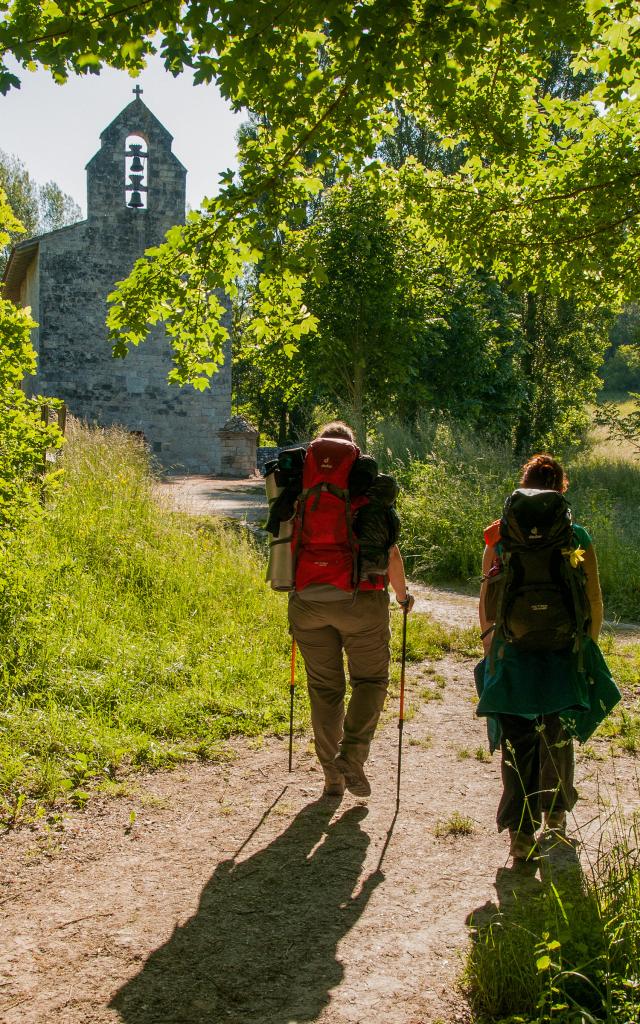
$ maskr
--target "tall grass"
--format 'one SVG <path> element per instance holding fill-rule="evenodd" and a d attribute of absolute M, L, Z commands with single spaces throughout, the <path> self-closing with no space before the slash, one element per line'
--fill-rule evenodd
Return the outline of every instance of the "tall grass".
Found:
<path fill-rule="evenodd" d="M 65 795 L 82 804 L 92 786 L 120 778 L 122 770 L 218 756 L 227 737 L 239 734 L 254 735 L 288 729 L 290 639 L 286 619 L 286 598 L 270 591 L 264 583 L 264 555 L 241 528 L 212 519 L 197 519 L 161 508 L 154 496 L 154 481 L 144 448 L 122 431 L 75 429 L 65 447 L 63 484 L 38 523 L 14 539 L 0 565 L 0 819 L 15 820 L 18 810 Z M 409 625 L 408 658 L 436 657 L 452 647 L 449 633 L 414 615 Z M 296 728 L 309 724 L 305 686 L 299 685 L 296 700 Z M 462 635 L 456 643 L 464 650 L 470 640 Z"/>
<path fill-rule="evenodd" d="M 478 585 L 483 547 L 483 528 L 500 516 L 504 499 L 517 483 L 520 469 L 506 444 L 490 443 L 461 426 L 425 421 L 412 433 L 395 423 L 381 423 L 369 448 L 384 469 L 396 474 L 403 489 L 399 503 L 402 526 L 401 546 L 412 575 L 426 582 L 453 582 Z M 584 454 L 567 463 L 570 485 L 568 496 L 576 520 L 590 532 L 597 549 L 607 616 L 640 620 L 640 463 Z"/>
<path fill-rule="evenodd" d="M 500 907 L 483 908 L 472 922 L 475 937 L 466 961 L 464 983 L 477 1021 L 564 1022 L 572 1024 L 637 1022 L 640 1007 L 640 836 L 637 816 L 628 823 L 618 814 L 608 835 L 606 827 L 599 855 L 585 875 L 572 846 L 565 839 L 550 843 L 540 861 L 540 882 L 525 868 L 499 870 L 496 883 Z"/>
<path fill-rule="evenodd" d="M 84 779 L 97 775 L 113 776 L 122 763 L 154 766 L 196 755 L 209 756 L 234 732 L 254 733 L 283 726 L 287 717 L 287 659 L 289 648 L 285 603 L 265 587 L 262 557 L 240 532 L 212 521 L 195 521 L 160 509 L 152 496 L 153 481 L 143 448 L 122 432 L 91 430 L 74 434 L 64 450 L 64 485 L 39 525 L 15 540 L 4 561 L 0 615 L 0 792 L 10 802 L 20 793 L 47 800 L 68 788 L 78 793 Z"/>

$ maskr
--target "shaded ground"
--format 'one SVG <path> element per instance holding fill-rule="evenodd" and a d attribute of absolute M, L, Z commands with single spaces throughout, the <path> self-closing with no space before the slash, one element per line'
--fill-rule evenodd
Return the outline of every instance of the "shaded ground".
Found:
<path fill-rule="evenodd" d="M 95 798 L 84 811 L 0 838 L 0 1019 L 7 1024 L 219 1024 L 303 1024 L 419 1024 L 470 1020 L 465 998 L 456 987 L 470 914 L 493 907 L 504 879 L 506 840 L 496 834 L 493 820 L 499 791 L 497 758 L 487 764 L 474 756 L 484 745 L 484 725 L 474 717 L 470 662 L 445 661 L 413 667 L 409 682 L 409 717 L 405 729 L 401 809 L 395 821 L 396 701 L 391 701 L 368 767 L 375 792 L 366 807 L 349 796 L 341 803 L 318 799 L 322 782 L 305 736 L 297 743 L 294 774 L 287 775 L 285 738 L 233 745 L 233 761 L 131 778 L 118 799 Z M 606 802 L 613 784 L 613 763 L 581 759 L 578 766 L 579 816 L 586 844 L 596 832 L 597 788 Z M 615 760 L 616 785 L 629 809 L 637 803 L 633 758 Z M 436 834 L 454 810 L 472 819 L 470 835 Z M 446 680 L 442 700 L 421 701 L 419 694 L 436 670 Z"/>

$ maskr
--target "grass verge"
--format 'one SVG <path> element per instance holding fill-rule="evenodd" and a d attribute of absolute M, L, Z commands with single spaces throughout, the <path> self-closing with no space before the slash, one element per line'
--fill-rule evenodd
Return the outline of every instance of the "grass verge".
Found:
<path fill-rule="evenodd" d="M 3 557 L 0 584 L 0 819 L 10 823 L 62 797 L 82 806 L 94 789 L 115 783 L 132 768 L 157 768 L 196 758 L 215 758 L 223 754 L 225 739 L 240 734 L 259 736 L 288 729 L 290 640 L 286 620 L 286 599 L 270 591 L 264 583 L 264 557 L 242 529 L 210 519 L 197 519 L 160 509 L 153 495 L 153 479 L 143 447 L 121 431 L 75 430 L 64 449 L 64 483 L 39 522 L 13 540 Z M 413 614 L 408 621 L 408 660 L 439 656 L 466 643 L 465 635 L 453 634 Z M 305 686 L 298 686 L 295 723 L 299 729 L 309 725 Z M 400 652 L 401 615 L 394 615 L 394 675 Z"/>
<path fill-rule="evenodd" d="M 619 815 L 613 823 L 613 831 L 603 838 L 601 852 L 586 875 L 582 870 L 573 846 L 562 840 L 547 845 L 540 860 L 540 880 L 529 875 L 526 868 L 499 870 L 496 882 L 499 906 L 482 908 L 472 921 L 474 941 L 467 958 L 463 981 L 478 1024 L 505 1022 L 528 1024 L 561 1021 L 570 1024 L 637 1022 L 640 1009 L 640 869 L 638 816 L 626 823 Z"/>

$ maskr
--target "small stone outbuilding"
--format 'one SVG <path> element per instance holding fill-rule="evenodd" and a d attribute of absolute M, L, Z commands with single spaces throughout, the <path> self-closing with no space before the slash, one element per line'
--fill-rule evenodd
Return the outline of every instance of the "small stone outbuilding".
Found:
<path fill-rule="evenodd" d="M 235 466 L 228 436 L 231 411 L 231 350 L 207 392 L 167 385 L 167 374 L 171 366 L 171 349 L 161 326 L 153 329 L 148 340 L 122 360 L 113 360 L 106 328 L 107 296 L 147 248 L 161 243 L 167 230 L 185 219 L 186 170 L 172 151 L 172 136 L 142 101 L 137 87 L 136 97 L 101 134 L 101 147 L 87 165 L 87 220 L 22 242 L 13 249 L 3 280 L 3 294 L 20 305 L 29 306 L 38 325 L 33 340 L 38 356 L 38 374 L 27 382 L 28 393 L 62 398 L 73 416 L 105 426 L 117 424 L 144 436 L 156 458 L 168 471 L 196 473 L 242 475 L 255 471 L 255 440 L 253 466 L 244 454 Z"/>

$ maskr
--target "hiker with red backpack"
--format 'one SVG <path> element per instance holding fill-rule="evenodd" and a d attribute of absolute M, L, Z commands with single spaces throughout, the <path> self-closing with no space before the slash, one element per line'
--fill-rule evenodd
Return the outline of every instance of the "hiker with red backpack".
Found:
<path fill-rule="evenodd" d="M 578 796 L 574 784 L 574 736 L 583 743 L 621 697 L 597 645 L 604 614 L 595 550 L 587 530 L 572 522 L 571 511 L 564 495 L 569 483 L 561 465 L 548 454 L 536 454 L 524 465 L 519 488 L 506 500 L 502 518 L 486 528 L 479 613 L 485 656 L 475 672 L 480 699 L 476 712 L 488 718 L 491 748 L 501 745 L 503 794 L 497 812 L 498 831 L 509 830 L 511 855 L 517 863 L 535 857 L 537 850 L 535 833 L 543 822 L 549 833 L 565 834 L 567 812 L 572 811 Z"/>
<path fill-rule="evenodd" d="M 388 580 L 393 588 L 398 602 L 408 612 L 414 600 L 407 590 L 403 562 L 396 543 L 399 525 L 393 504 L 398 491 L 394 480 L 377 472 L 375 460 L 361 454 L 350 427 L 339 420 L 326 425 L 307 448 L 282 453 L 276 472 L 279 493 L 272 505 L 267 529 L 274 535 L 272 551 L 282 541 L 292 557 L 291 578 L 279 567 L 277 589 L 290 589 L 288 612 L 291 632 L 305 662 L 316 752 L 324 773 L 324 796 L 341 797 L 346 786 L 355 796 L 366 797 L 372 790 L 363 768 L 385 699 L 389 678 L 390 640 Z M 346 681 L 343 656 L 346 652 L 352 692 L 345 711 Z"/>

